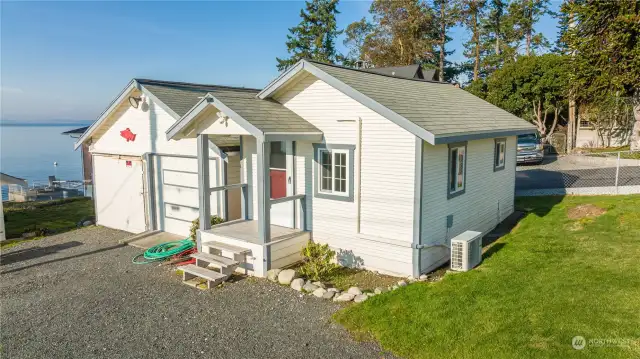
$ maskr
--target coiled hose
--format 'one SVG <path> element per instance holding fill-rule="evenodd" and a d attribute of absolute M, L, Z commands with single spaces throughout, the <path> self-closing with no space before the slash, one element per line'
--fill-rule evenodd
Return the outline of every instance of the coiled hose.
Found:
<path fill-rule="evenodd" d="M 131 261 L 135 264 L 146 264 L 167 259 L 174 256 L 191 249 L 195 246 L 193 241 L 189 239 L 184 239 L 177 241 L 172 241 L 159 244 L 148 249 L 143 253 L 135 256 Z M 138 257 L 144 257 L 145 261 L 139 261 Z"/>

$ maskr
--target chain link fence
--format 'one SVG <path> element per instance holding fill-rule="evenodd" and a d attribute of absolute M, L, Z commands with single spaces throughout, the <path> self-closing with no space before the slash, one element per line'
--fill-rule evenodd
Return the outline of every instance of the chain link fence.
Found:
<path fill-rule="evenodd" d="M 546 155 L 544 160 L 541 164 L 529 165 L 518 165 L 516 175 L 516 196 L 552 195 L 573 194 L 579 195 L 598 194 L 606 194 L 610 195 L 640 193 L 640 151 L 595 152 L 561 155 Z"/>

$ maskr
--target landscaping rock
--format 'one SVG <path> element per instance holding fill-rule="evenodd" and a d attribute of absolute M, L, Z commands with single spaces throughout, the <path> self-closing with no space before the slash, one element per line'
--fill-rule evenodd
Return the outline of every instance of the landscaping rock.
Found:
<path fill-rule="evenodd" d="M 281 271 L 281 269 L 272 269 L 267 271 L 267 279 L 272 282 L 277 282 L 278 280 L 278 276 Z"/>
<path fill-rule="evenodd" d="M 293 289 L 298 291 L 302 291 L 304 284 L 304 279 L 300 278 L 298 278 L 292 280 L 290 285 Z"/>
<path fill-rule="evenodd" d="M 93 221 L 89 220 L 85 221 L 81 224 L 85 227 L 92 225 L 93 225 Z"/>
<path fill-rule="evenodd" d="M 327 292 L 324 288 L 316 288 L 318 289 L 314 290 L 312 294 L 317 297 L 322 299 Z"/>
<path fill-rule="evenodd" d="M 295 278 L 296 274 L 295 270 L 291 269 L 285 269 L 287 270 L 282 270 L 278 275 L 278 281 L 280 284 L 287 285 L 291 284 L 292 280 Z"/>
<path fill-rule="evenodd" d="M 325 291 L 325 292 L 322 297 L 323 299 L 327 299 L 328 300 L 333 298 L 336 293 L 337 292 L 329 291 Z M 321 289 L 320 287 L 318 290 Z"/>
<path fill-rule="evenodd" d="M 420 281 L 424 281 L 428 280 L 428 275 L 424 274 L 420 275 L 419 279 Z"/>
<path fill-rule="evenodd" d="M 354 295 L 358 295 L 362 294 L 362 291 L 357 287 L 350 287 L 347 292 Z"/>
<path fill-rule="evenodd" d="M 362 294 L 355 296 L 353 300 L 357 303 L 363 302 L 369 298 L 369 296 L 365 294 Z"/>
<path fill-rule="evenodd" d="M 397 285 L 393 285 L 391 288 L 391 290 L 395 290 L 399 288 L 399 286 Z"/>
<path fill-rule="evenodd" d="M 312 284 L 320 288 L 325 288 L 326 290 L 326 285 L 323 283 L 319 281 L 315 281 L 317 282 L 312 282 Z"/>
<path fill-rule="evenodd" d="M 345 292 L 335 297 L 333 300 L 337 302 L 346 302 L 350 301 L 354 299 L 355 295 L 347 292 Z"/>
<path fill-rule="evenodd" d="M 407 277 L 407 281 L 410 282 L 414 282 L 416 279 L 411 275 Z"/>
<path fill-rule="evenodd" d="M 306 282 L 302 288 L 305 292 L 311 293 L 315 291 L 318 287 L 309 282 Z"/>
<path fill-rule="evenodd" d="M 388 288 L 387 288 L 378 287 L 374 289 L 374 293 L 377 294 L 381 294 L 388 291 Z"/>
<path fill-rule="evenodd" d="M 327 291 L 334 292 L 338 292 L 340 291 L 336 288 L 330 288 L 328 289 L 327 290 Z"/>
<path fill-rule="evenodd" d="M 402 280 L 397 283 L 398 287 L 402 287 L 407 286 L 407 283 L 403 280 Z"/>
<path fill-rule="evenodd" d="M 372 297 L 376 295 L 375 293 L 369 292 L 364 294 L 368 295 L 366 296 Z"/>

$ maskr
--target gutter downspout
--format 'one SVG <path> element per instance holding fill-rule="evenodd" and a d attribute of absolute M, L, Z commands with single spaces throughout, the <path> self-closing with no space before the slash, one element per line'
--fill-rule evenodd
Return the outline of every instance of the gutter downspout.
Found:
<path fill-rule="evenodd" d="M 415 139 L 415 173 L 414 178 L 415 182 L 414 191 L 414 209 L 413 232 L 412 259 L 413 267 L 412 274 L 414 278 L 419 278 L 421 271 L 421 250 L 424 246 L 422 243 L 421 233 L 422 221 L 422 203 L 423 181 L 423 150 L 424 142 L 421 138 L 417 137 Z"/>
<path fill-rule="evenodd" d="M 359 116 L 357 120 L 357 152 L 358 150 L 357 165 L 358 170 L 357 173 L 358 177 L 357 186 L 358 190 L 357 191 L 357 234 L 361 234 L 361 177 L 362 179 L 361 172 L 362 148 L 362 120 Z"/>

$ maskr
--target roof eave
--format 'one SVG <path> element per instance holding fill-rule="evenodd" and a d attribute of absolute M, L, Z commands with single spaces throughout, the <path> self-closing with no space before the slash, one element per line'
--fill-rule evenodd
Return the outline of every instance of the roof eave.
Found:
<path fill-rule="evenodd" d="M 436 136 L 433 144 L 435 145 L 477 140 L 501 137 L 506 137 L 532 133 L 536 132 L 535 126 L 530 128 L 509 129 L 485 131 L 480 132 L 456 134 L 444 135 Z"/>

